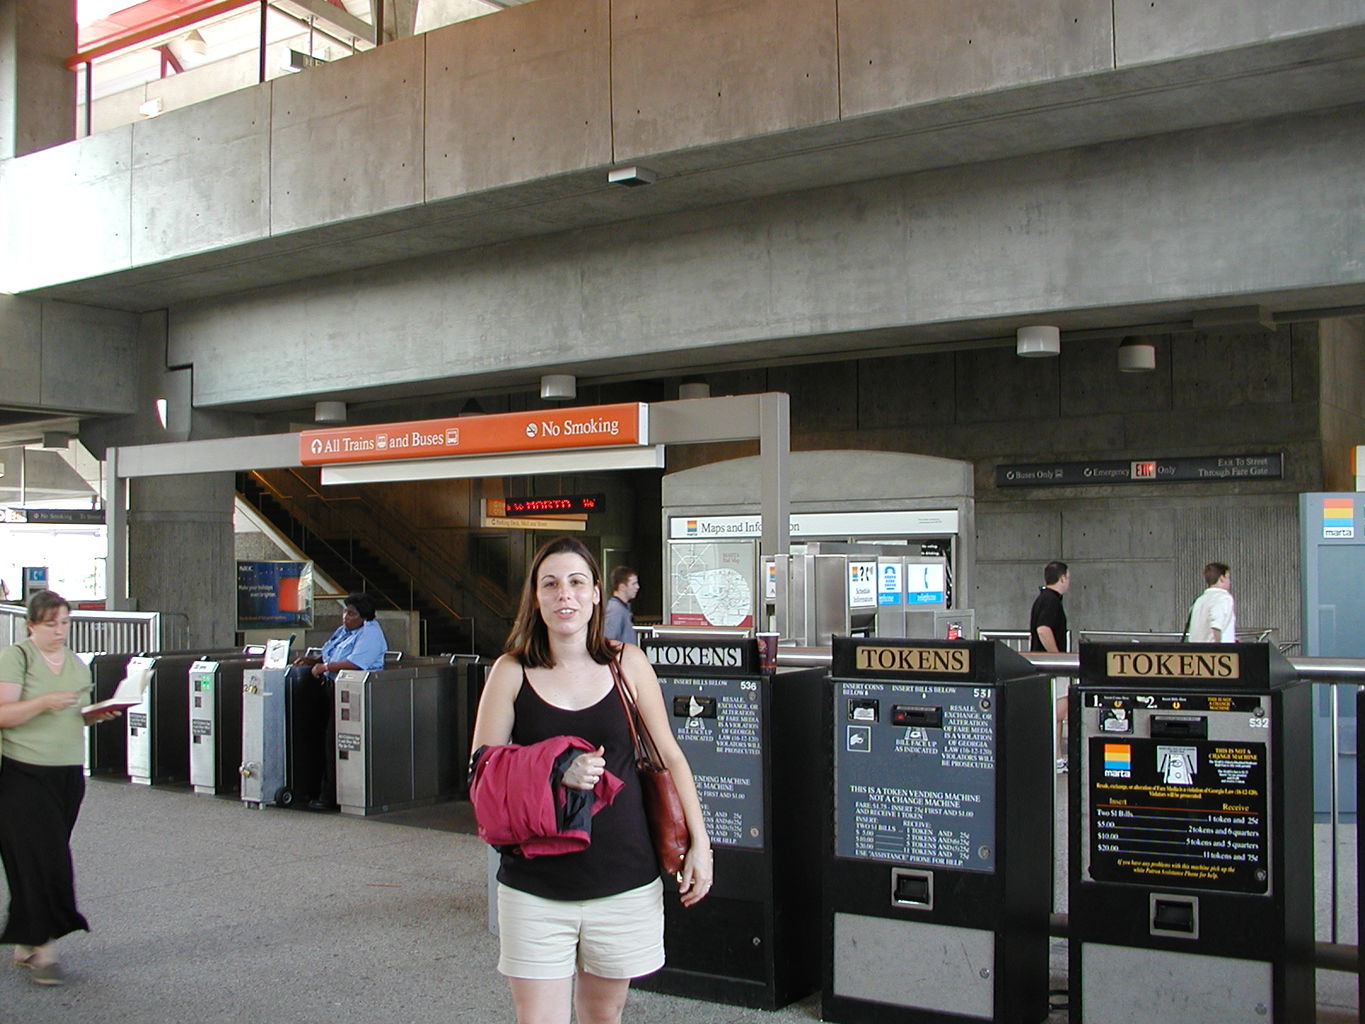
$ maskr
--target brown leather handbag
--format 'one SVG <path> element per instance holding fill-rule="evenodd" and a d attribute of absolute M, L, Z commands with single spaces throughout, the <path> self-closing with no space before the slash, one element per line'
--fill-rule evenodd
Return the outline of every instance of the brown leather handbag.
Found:
<path fill-rule="evenodd" d="M 611 661 L 610 665 L 616 689 L 623 705 L 633 742 L 637 767 L 649 829 L 661 871 L 672 876 L 681 871 L 685 855 L 690 845 L 690 836 L 680 799 L 670 771 L 665 765 L 626 684 L 618 658 Z"/>

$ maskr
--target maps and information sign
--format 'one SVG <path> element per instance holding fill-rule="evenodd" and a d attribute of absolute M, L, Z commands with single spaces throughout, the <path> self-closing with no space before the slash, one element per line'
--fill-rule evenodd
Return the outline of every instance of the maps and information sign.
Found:
<path fill-rule="evenodd" d="M 668 549 L 670 581 L 667 623 L 671 625 L 694 626 L 752 627 L 757 607 L 755 596 L 757 565 L 757 549 L 753 540 L 670 543 Z"/>

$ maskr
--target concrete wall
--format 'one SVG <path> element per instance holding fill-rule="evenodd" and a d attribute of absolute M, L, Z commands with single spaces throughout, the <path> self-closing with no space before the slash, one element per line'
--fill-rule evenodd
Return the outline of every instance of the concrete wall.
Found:
<path fill-rule="evenodd" d="M 0 293 L 0 406 L 41 408 L 53 411 L 99 414 L 127 413 L 133 409 L 138 320 L 135 315 L 59 302 L 45 302 Z"/>
<path fill-rule="evenodd" d="M 701 0 L 543 0 L 453 26 L 64 146 L 17 172 L 12 182 L 36 207 L 11 232 L 25 258 L 12 268 L 12 290 L 20 291 L 325 226 L 620 161 L 811 130 L 866 114 L 1005 92 L 1029 84 L 1082 79 L 1251 42 L 1335 32 L 1365 23 L 1361 5 L 1342 0 L 1246 5 L 1237 1 L 1154 5 L 1132 0 L 1113 6 L 1100 0 L 906 4 L 899 0 L 752 0 L 722 4 Z M 129 244 L 142 228 L 136 197 L 144 189 L 157 194 L 163 218 L 188 228 L 177 245 L 139 249 Z M 214 179 L 253 183 L 264 165 L 287 176 L 246 200 L 222 202 Z M 39 244 L 51 228 L 61 240 L 95 238 L 75 262 L 64 247 Z M 942 115 L 970 127 L 982 114 L 968 105 Z M 217 173 L 184 177 L 184 160 L 203 160 Z M 1235 118 L 1214 105 L 1196 123 Z M 1077 85 L 1067 103 L 1085 102 L 1088 86 Z"/>
<path fill-rule="evenodd" d="M 227 473 L 137 479 L 130 482 L 128 526 L 128 588 L 139 609 L 186 614 L 188 623 L 187 646 L 208 648 L 232 645 L 236 621 L 236 577 L 234 559 L 233 511 L 234 477 Z"/>
<path fill-rule="evenodd" d="M 70 141 L 75 137 L 75 79 L 63 63 L 76 50 L 75 0 L 6 0 L 0 6 L 0 161 Z"/>
<path fill-rule="evenodd" d="M 1352 468 L 1351 457 L 1354 447 L 1365 444 L 1365 319 L 1327 321 L 1322 324 L 1322 401 L 1321 408 L 1324 472 L 1323 489 L 1330 491 L 1350 491 L 1355 489 L 1356 474 L 1365 475 L 1365 467 Z"/>
<path fill-rule="evenodd" d="M 1365 158 L 1365 119 L 1355 113 L 1290 119 L 1249 134 L 1239 127 L 1186 133 L 944 171 L 927 172 L 569 233 L 367 270 L 177 307 L 171 320 L 171 361 L 196 367 L 195 401 L 207 406 L 283 395 L 381 397 L 386 387 L 445 378 L 449 389 L 478 387 L 495 377 L 565 366 L 581 371 L 635 373 L 658 366 L 685 367 L 729 358 L 735 346 L 751 346 L 761 356 L 858 347 L 857 333 L 868 333 L 867 347 L 959 322 L 959 336 L 1009 335 L 1027 317 L 1085 327 L 1148 321 L 1169 304 L 1268 289 L 1292 298 L 1352 277 L 1365 262 L 1365 208 L 1352 170 Z M 278 338 L 327 338 L 327 345 L 279 347 Z M 280 372 L 266 377 L 250 370 L 269 363 Z M 778 350 L 758 344 L 796 339 Z"/>
<path fill-rule="evenodd" d="M 1328 341 L 1319 342 L 1318 324 L 1304 324 L 1265 334 L 1179 334 L 1159 338 L 1157 371 L 1126 375 L 1116 371 L 1117 338 L 1064 344 L 1060 359 L 1023 360 L 1009 347 L 829 363 L 705 375 L 714 395 L 779 388 L 792 394 L 792 447 L 799 450 L 855 448 L 909 452 L 966 460 L 974 465 L 977 575 L 970 600 L 981 628 L 1024 628 L 1044 563 L 1057 557 L 1070 563 L 1074 582 L 1067 601 L 1072 628 L 1082 630 L 1176 631 L 1182 628 L 1188 603 L 1202 590 L 1201 567 L 1213 559 L 1235 565 L 1241 625 L 1277 629 L 1276 640 L 1299 640 L 1297 493 L 1321 489 L 1323 467 L 1318 405 Z M 1278 453 L 1285 455 L 1283 480 L 1031 488 L 997 487 L 995 467 L 1006 463 Z M 670 451 L 670 472 L 721 458 L 721 446 L 698 446 Z"/>

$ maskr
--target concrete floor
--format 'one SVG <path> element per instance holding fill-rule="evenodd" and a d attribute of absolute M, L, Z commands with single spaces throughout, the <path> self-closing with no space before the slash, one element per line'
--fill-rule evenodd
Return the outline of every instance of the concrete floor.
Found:
<path fill-rule="evenodd" d="M 384 1024 L 391 1022 L 492 1022 L 513 1020 L 504 982 L 495 972 L 497 941 L 486 928 L 485 847 L 476 837 L 451 829 L 468 828 L 467 806 L 457 804 L 369 819 L 246 808 L 236 801 L 94 779 L 73 841 L 81 906 L 95 930 L 64 939 L 61 952 L 71 980 L 63 989 L 39 989 L 5 963 L 0 971 L 0 1022 L 10 1024 L 107 1024 L 111 1021 L 180 1022 L 282 1022 Z M 633 991 L 626 1018 L 632 1022 L 724 1024 L 807 1022 L 819 1019 L 818 996 L 772 1013 Z M 1319 1023 L 1340 1024 L 1357 1019 L 1354 975 L 1319 972 Z M 1350 900 L 1338 909 L 1345 928 L 1338 941 L 1354 943 L 1354 830 L 1341 838 L 1348 860 L 1339 868 Z M 1065 941 L 1053 942 L 1054 987 L 1065 987 Z M 1324 880 L 1327 839 L 1321 829 L 1318 877 Z M 1319 938 L 1328 939 L 1326 908 L 1322 909 Z M 1061 1024 L 1066 1014 L 1059 1010 L 1048 1021 Z"/>

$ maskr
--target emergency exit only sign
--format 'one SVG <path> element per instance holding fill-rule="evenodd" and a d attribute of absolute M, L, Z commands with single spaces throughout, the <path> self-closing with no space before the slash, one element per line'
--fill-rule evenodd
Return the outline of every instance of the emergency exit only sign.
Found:
<path fill-rule="evenodd" d="M 1277 479 L 1283 477 L 1283 453 L 1129 460 L 1106 460 L 1033 464 L 1003 465 L 996 468 L 996 485 L 1000 487 L 1021 486 L 1067 486 L 1135 483 L 1212 482 L 1239 479 Z"/>

